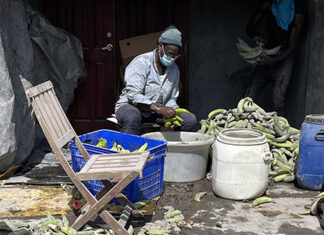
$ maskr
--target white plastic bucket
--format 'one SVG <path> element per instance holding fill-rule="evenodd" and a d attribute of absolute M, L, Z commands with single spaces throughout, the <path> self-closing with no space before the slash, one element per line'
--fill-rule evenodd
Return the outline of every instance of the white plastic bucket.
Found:
<path fill-rule="evenodd" d="M 212 187 L 215 194 L 224 198 L 238 200 L 251 199 L 256 198 L 264 194 L 268 184 L 268 165 L 272 157 L 265 135 L 261 132 L 247 129 L 224 129 L 218 136 L 213 147 L 212 172 Z"/>
<path fill-rule="evenodd" d="M 192 132 L 154 132 L 141 135 L 148 138 L 163 140 L 167 141 L 167 145 L 168 151 L 165 159 L 164 170 L 164 181 L 171 182 L 190 182 L 200 180 L 205 177 L 208 159 L 209 150 L 211 145 L 214 141 L 214 137 L 205 134 Z"/>

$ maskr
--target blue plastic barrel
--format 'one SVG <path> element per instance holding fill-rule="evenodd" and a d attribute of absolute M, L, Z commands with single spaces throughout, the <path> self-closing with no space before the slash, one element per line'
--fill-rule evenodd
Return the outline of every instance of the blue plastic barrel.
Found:
<path fill-rule="evenodd" d="M 316 190 L 324 190 L 324 114 L 320 114 L 316 115 L 307 115 L 302 125 L 300 142 L 299 149 L 299 154 L 297 162 L 297 182 L 300 187 L 305 189 Z"/>

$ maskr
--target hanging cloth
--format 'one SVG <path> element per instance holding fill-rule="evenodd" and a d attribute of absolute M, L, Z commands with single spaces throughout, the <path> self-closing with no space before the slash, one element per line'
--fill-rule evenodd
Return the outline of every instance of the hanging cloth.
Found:
<path fill-rule="evenodd" d="M 273 2 L 271 8 L 272 12 L 276 19 L 277 25 L 283 29 L 283 30 L 287 31 L 288 29 L 289 24 L 293 21 L 294 17 L 295 5 L 294 0 L 273 0 Z"/>

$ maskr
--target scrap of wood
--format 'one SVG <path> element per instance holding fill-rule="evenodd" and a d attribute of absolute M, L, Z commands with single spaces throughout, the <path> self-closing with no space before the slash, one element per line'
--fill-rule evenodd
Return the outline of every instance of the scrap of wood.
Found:
<path fill-rule="evenodd" d="M 8 179 L 15 174 L 15 172 L 23 165 L 14 165 L 16 166 L 12 166 L 4 172 L 5 173 L 0 174 L 0 180 L 4 180 Z"/>
<path fill-rule="evenodd" d="M 300 216 L 294 213 L 288 211 L 280 210 L 274 210 L 276 211 L 268 210 L 259 210 L 256 212 L 260 212 L 262 215 L 267 216 L 276 216 L 282 214 L 287 214 L 294 217 L 298 218 L 302 218 Z"/>

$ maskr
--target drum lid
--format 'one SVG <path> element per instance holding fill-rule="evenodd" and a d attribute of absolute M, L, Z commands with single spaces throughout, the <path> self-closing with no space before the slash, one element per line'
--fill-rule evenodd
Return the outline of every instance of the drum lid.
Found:
<path fill-rule="evenodd" d="M 311 115 L 307 115 L 305 118 L 305 122 L 313 124 L 324 124 L 324 114 L 309 114 Z"/>

